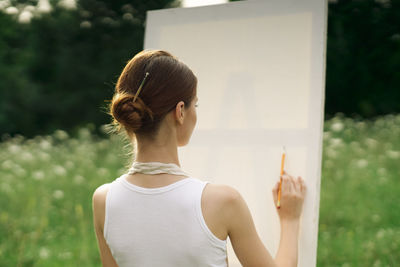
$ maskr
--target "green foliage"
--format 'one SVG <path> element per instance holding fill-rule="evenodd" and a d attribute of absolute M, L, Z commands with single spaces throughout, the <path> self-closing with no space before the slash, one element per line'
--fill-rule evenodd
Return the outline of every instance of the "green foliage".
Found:
<path fill-rule="evenodd" d="M 400 92 L 399 88 L 400 80 L 400 26 L 398 22 L 400 18 L 400 1 L 396 0 L 390 1 L 378 1 L 364 0 L 362 1 L 338 1 L 329 5 L 326 82 L 326 112 L 332 115 L 337 110 L 349 115 L 357 113 L 366 117 L 370 117 L 382 114 L 400 112 Z"/>
<path fill-rule="evenodd" d="M 107 123 L 111 120 L 105 111 L 106 101 L 111 99 L 114 90 L 113 86 L 126 61 L 143 49 L 144 25 L 147 10 L 160 9 L 172 6 L 177 3 L 171 0 L 135 1 L 105 1 L 83 0 L 78 3 L 78 8 L 70 10 L 53 5 L 53 12 L 34 17 L 29 24 L 20 24 L 0 11 L 0 23 L 7 26 L 0 29 L 0 98 L 0 133 L 22 133 L 26 136 L 48 133 L 60 128 L 70 131 L 90 122 L 99 125 Z"/>
<path fill-rule="evenodd" d="M 61 130 L 56 130 L 52 135 L 38 136 L 29 140 L 19 135 L 0 144 L 0 203 L 1 207 L 0 214 L 0 266 L 100 266 L 99 254 L 92 224 L 91 197 L 96 187 L 111 180 L 126 171 L 124 162 L 128 160 L 127 153 L 124 149 L 124 142 L 118 136 L 114 136 L 110 139 L 101 139 L 93 134 L 93 124 L 88 127 L 81 128 L 74 137 Z"/>
<path fill-rule="evenodd" d="M 94 190 L 100 185 L 111 181 L 127 171 L 130 158 L 128 154 L 130 146 L 117 136 L 105 139 L 94 135 L 95 126 L 91 124 L 79 130 L 73 137 L 58 129 L 51 135 L 38 136 L 28 139 L 19 135 L 0 142 L 0 246 L 0 266 L 100 266 L 100 260 L 92 224 L 91 199 Z M 320 206 L 318 252 L 318 266 L 395 266 L 400 260 L 400 235 L 398 197 L 400 191 L 398 163 L 400 159 L 400 115 L 380 117 L 373 121 L 358 121 L 339 115 L 326 122 L 324 127 L 323 158 Z"/>
<path fill-rule="evenodd" d="M 0 12 L 0 94 L 0 135 L 5 133 L 32 136 L 52 132 L 56 129 L 73 130 L 90 122 L 98 126 L 109 122 L 110 118 L 105 112 L 105 108 L 113 93 L 113 86 L 127 60 L 143 49 L 144 27 L 146 11 L 178 6 L 179 2 L 172 0 L 132 1 L 120 0 L 114 1 L 82 0 L 78 2 L 77 9 L 67 9 L 59 7 L 57 0 L 52 0 L 53 11 L 33 18 L 29 24 L 20 24 L 11 16 Z M 328 24 L 325 117 L 330 118 L 339 111 L 349 116 L 356 114 L 370 118 L 378 115 L 400 112 L 400 71 L 400 4 L 399 0 L 384 1 L 362 0 L 342 1 L 329 1 Z M 13 0 L 12 4 L 36 4 L 36 0 L 22 1 Z"/>
<path fill-rule="evenodd" d="M 320 201 L 320 212 L 318 250 L 318 266 L 396 266 L 400 259 L 399 251 L 400 247 L 400 211 L 398 207 L 398 195 L 400 191 L 398 180 L 400 176 L 399 164 L 400 156 L 400 116 L 388 115 L 372 121 L 358 121 L 340 116 L 336 116 L 325 124 L 322 177 Z"/>
<path fill-rule="evenodd" d="M 34 92 L 38 88 L 31 86 L 29 78 L 26 74 L 28 69 L 27 64 L 32 61 L 32 55 L 29 50 L 29 45 L 25 42 L 24 37 L 28 32 L 27 27 L 16 22 L 12 17 L 0 12 L 0 44 L 0 129 L 0 133 L 9 132 L 11 133 L 26 130 L 26 128 L 15 125 L 12 121 L 19 120 L 18 113 L 25 109 L 29 102 L 28 98 L 35 94 Z M 25 119 L 29 122 L 31 113 L 27 112 Z"/>

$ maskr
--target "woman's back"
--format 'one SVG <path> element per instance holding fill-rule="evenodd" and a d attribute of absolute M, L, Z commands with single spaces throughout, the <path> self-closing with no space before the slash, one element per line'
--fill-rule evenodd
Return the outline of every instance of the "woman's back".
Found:
<path fill-rule="evenodd" d="M 117 81 L 114 94 L 109 107 L 109 112 L 117 131 L 124 130 L 134 146 L 135 154 L 133 167 L 139 166 L 138 173 L 152 175 L 150 179 L 145 179 L 138 174 L 135 179 L 128 175 L 122 176 L 112 183 L 101 186 L 93 194 L 93 204 L 94 224 L 103 266 L 117 266 L 116 259 L 120 266 L 226 266 L 226 237 L 228 236 L 236 255 L 243 266 L 252 267 L 297 266 L 299 221 L 306 188 L 304 182 L 300 177 L 296 180 L 288 175 L 281 177 L 281 184 L 277 183 L 273 190 L 274 204 L 281 195 L 281 207 L 277 210 L 281 224 L 281 240 L 275 261 L 261 241 L 258 235 L 248 206 L 238 191 L 230 186 L 209 184 L 194 178 L 170 177 L 164 180 L 155 173 L 181 175 L 178 153 L 178 147 L 188 144 L 197 121 L 197 78 L 187 66 L 169 53 L 161 50 L 141 51 L 128 62 Z"/>
<path fill-rule="evenodd" d="M 162 222 L 163 229 L 173 229 L 172 233 L 180 230 L 180 223 L 185 223 L 183 229 L 188 226 L 194 226 L 188 228 L 198 233 L 198 248 L 208 243 L 208 247 L 206 254 L 200 250 L 181 251 L 168 261 L 164 258 L 164 262 L 160 266 L 180 266 L 175 260 L 190 255 L 195 257 L 188 266 L 226 266 L 228 261 L 226 257 L 226 236 L 228 236 L 236 255 L 243 266 L 250 267 L 293 266 L 297 266 L 297 246 L 299 221 L 298 217 L 306 189 L 303 181 L 299 176 L 297 180 L 287 175 L 283 179 L 282 192 L 282 201 L 285 205 L 280 214 L 281 220 L 281 238 L 280 245 L 275 261 L 271 256 L 259 237 L 247 204 L 239 192 L 234 188 L 227 185 L 212 184 L 193 178 L 180 179 L 172 183 L 148 181 L 146 185 L 151 188 L 141 188 L 145 190 L 158 189 L 162 185 L 161 191 L 175 187 L 184 189 L 185 179 L 193 179 L 190 189 L 182 191 L 181 197 L 169 202 L 176 204 L 175 211 L 191 202 L 199 207 L 201 202 L 201 209 L 204 221 L 200 220 L 199 209 L 190 216 L 169 216 L 175 213 L 158 212 L 156 216 L 145 208 L 153 206 L 137 200 L 133 203 L 114 201 L 115 209 L 122 208 L 116 218 L 120 218 L 121 222 L 127 222 L 126 218 L 140 218 L 153 214 L 152 220 L 153 228 L 146 231 L 141 226 L 146 226 L 146 221 L 142 220 L 142 225 L 133 229 L 133 233 L 143 233 L 142 238 L 152 238 L 157 241 L 158 232 L 151 230 L 159 228 L 158 224 L 154 222 Z M 102 258 L 103 266 L 118 266 L 115 260 L 118 256 L 112 255 L 110 249 L 114 251 L 113 242 L 117 244 L 122 240 L 128 241 L 133 238 L 122 234 L 118 235 L 121 239 L 105 240 L 103 236 L 110 236 L 110 217 L 105 224 L 106 212 L 106 199 L 113 199 L 113 194 L 119 192 L 110 193 L 115 182 L 98 187 L 93 196 L 94 223 Z M 132 251 L 125 251 L 126 255 L 134 251 L 141 250 L 142 256 L 130 259 L 128 266 L 159 266 L 155 263 L 141 265 L 139 259 L 145 255 L 150 259 L 155 260 L 165 257 L 148 247 L 144 249 L 143 243 L 138 243 Z M 164 251 L 168 251 L 170 244 L 185 241 L 193 246 L 196 242 L 190 240 L 192 234 L 187 234 L 185 238 L 181 238 L 177 235 L 170 239 L 166 238 L 163 242 Z M 131 206 L 139 207 L 138 214 L 131 214 L 123 210 Z M 163 208 L 167 210 L 163 204 L 163 198 L 155 205 L 159 211 Z M 274 202 L 276 202 L 278 187 L 278 182 L 273 190 Z M 127 181 L 130 185 L 122 191 L 133 193 L 129 188 L 136 185 Z M 178 223 L 174 218 L 190 218 Z M 121 267 L 126 265 L 122 261 L 118 261 Z M 115 233 L 125 233 L 122 229 Z M 290 219 L 288 215 L 296 215 Z M 208 263 L 209 255 L 213 255 Z M 288 189 L 294 184 L 295 188 Z M 197 217 L 197 221 L 192 219 Z"/>
<path fill-rule="evenodd" d="M 207 183 L 193 177 L 181 179 L 162 187 L 153 186 L 147 187 L 139 186 L 129 181 L 133 178 L 127 175 L 123 175 L 108 186 L 105 209 L 104 236 L 114 258 L 120 267 L 127 266 L 154 266 L 226 266 L 226 240 L 222 240 L 214 234 L 208 226 L 205 220 L 215 223 L 213 228 L 220 236 L 223 231 L 221 225 L 217 223 L 217 214 L 208 208 L 210 201 L 204 198 L 202 207 L 202 193 Z M 202 208 L 206 211 L 207 218 L 203 217 Z"/>

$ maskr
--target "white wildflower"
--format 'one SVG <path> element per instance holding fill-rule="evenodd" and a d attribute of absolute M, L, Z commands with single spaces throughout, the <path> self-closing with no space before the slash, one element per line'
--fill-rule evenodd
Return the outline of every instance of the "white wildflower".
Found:
<path fill-rule="evenodd" d="M 129 21 L 133 21 L 133 17 L 134 18 L 132 14 L 128 13 L 124 13 L 122 18 L 125 20 Z"/>
<path fill-rule="evenodd" d="M 7 169 L 5 170 L 12 169 L 14 165 L 14 164 L 11 160 L 5 160 L 1 165 L 3 169 Z"/>
<path fill-rule="evenodd" d="M 91 134 L 90 130 L 86 128 L 80 128 L 78 132 L 79 137 L 83 139 L 86 139 L 90 138 Z M 81 26 L 82 28 L 82 23 Z"/>
<path fill-rule="evenodd" d="M 9 6 L 11 7 L 7 7 L 5 10 L 6 13 L 10 15 L 14 15 L 19 13 L 17 12 L 19 12 L 17 8 L 13 6 Z"/>
<path fill-rule="evenodd" d="M 69 137 L 68 133 L 62 130 L 57 130 L 54 132 L 54 136 L 56 139 L 63 140 L 67 139 Z"/>
<path fill-rule="evenodd" d="M 35 180 L 43 180 L 45 175 L 44 176 L 44 172 L 39 170 L 40 171 L 34 171 L 32 175 Z"/>
<path fill-rule="evenodd" d="M 39 252 L 39 255 L 41 259 L 46 259 L 50 256 L 50 252 L 47 248 L 43 247 L 42 247 Z"/>
<path fill-rule="evenodd" d="M 80 25 L 81 28 L 87 28 L 85 29 L 91 28 L 91 22 L 90 22 L 86 20 L 84 21 L 82 21 Z"/>
<path fill-rule="evenodd" d="M 62 176 L 66 175 L 66 171 L 65 168 L 59 165 L 55 165 L 53 170 L 56 175 Z"/>
<path fill-rule="evenodd" d="M 336 158 L 338 153 L 333 149 L 329 148 L 328 148 L 326 150 L 326 155 L 330 158 Z"/>
<path fill-rule="evenodd" d="M 377 147 L 378 143 L 375 139 L 371 138 L 366 138 L 365 141 L 366 145 L 371 148 L 373 148 Z"/>
<path fill-rule="evenodd" d="M 338 138 L 332 138 L 330 141 L 331 146 L 333 147 L 337 147 L 343 144 L 343 143 L 342 139 Z"/>
<path fill-rule="evenodd" d="M 18 176 L 21 176 L 22 177 L 26 175 L 27 173 L 27 171 L 25 169 L 18 165 L 15 165 L 13 171 L 14 169 L 14 173 Z"/>
<path fill-rule="evenodd" d="M 24 11 L 25 10 L 32 12 L 35 10 L 35 7 L 31 5 L 27 5 L 24 7 Z"/>
<path fill-rule="evenodd" d="M 47 150 L 51 148 L 51 144 L 50 142 L 46 140 L 42 140 L 40 143 L 41 144 L 39 144 L 42 149 Z"/>
<path fill-rule="evenodd" d="M 10 153 L 16 154 L 20 152 L 21 151 L 21 147 L 17 145 L 13 144 L 9 146 L 8 149 Z"/>
<path fill-rule="evenodd" d="M 58 5 L 63 8 L 71 10 L 76 9 L 76 1 L 74 0 L 62 0 L 58 2 Z"/>
<path fill-rule="evenodd" d="M 98 175 L 101 176 L 106 176 L 110 173 L 109 172 L 106 168 L 99 168 L 97 172 Z"/>
<path fill-rule="evenodd" d="M 33 155 L 29 152 L 28 151 L 24 151 L 21 155 L 22 156 L 20 156 L 23 161 L 29 162 L 33 160 L 34 159 Z"/>
<path fill-rule="evenodd" d="M 52 11 L 52 7 L 49 2 L 49 0 L 39 0 L 37 6 L 37 11 L 41 13 L 47 13 Z"/>
<path fill-rule="evenodd" d="M 32 19 L 33 15 L 30 11 L 26 10 L 23 10 L 20 14 L 18 18 L 18 22 L 23 23 L 30 23 L 31 19 Z"/>
<path fill-rule="evenodd" d="M 392 159 L 396 159 L 400 158 L 400 152 L 398 151 L 392 150 L 388 150 L 386 153 L 388 157 Z"/>
<path fill-rule="evenodd" d="M 368 161 L 364 159 L 361 159 L 356 162 L 358 163 L 356 163 L 359 168 L 364 168 L 368 165 Z"/>
<path fill-rule="evenodd" d="M 67 169 L 71 169 L 75 167 L 75 166 L 74 162 L 68 160 L 68 161 L 65 162 L 65 166 Z"/>
<path fill-rule="evenodd" d="M 80 175 L 75 175 L 74 180 L 74 181 L 76 184 L 80 184 L 84 181 L 84 177 Z"/>
<path fill-rule="evenodd" d="M 385 230 L 383 229 L 379 229 L 379 230 L 376 235 L 376 236 L 378 239 L 382 239 L 383 238 L 385 234 Z"/>
<path fill-rule="evenodd" d="M 381 168 L 378 169 L 377 172 L 379 175 L 386 175 L 387 174 L 387 170 L 386 169 L 381 167 Z"/>
<path fill-rule="evenodd" d="M 0 10 L 3 10 L 11 5 L 10 0 L 4 0 L 0 1 Z"/>
<path fill-rule="evenodd" d="M 344 126 L 345 125 L 341 122 L 336 122 L 331 125 L 331 130 L 335 132 L 339 132 L 343 130 Z"/>
<path fill-rule="evenodd" d="M 53 193 L 53 197 L 56 199 L 62 199 L 64 196 L 64 192 L 61 190 L 55 190 Z"/>
<path fill-rule="evenodd" d="M 51 156 L 50 158 L 50 155 L 44 152 L 40 152 L 39 155 L 39 159 L 42 161 L 46 161 L 50 160 Z"/>

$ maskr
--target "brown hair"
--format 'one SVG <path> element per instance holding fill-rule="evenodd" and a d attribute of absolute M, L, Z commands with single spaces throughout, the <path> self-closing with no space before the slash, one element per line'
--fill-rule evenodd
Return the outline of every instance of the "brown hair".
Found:
<path fill-rule="evenodd" d="M 183 100 L 187 109 L 196 95 L 197 85 L 197 79 L 189 67 L 168 52 L 161 50 L 143 50 L 137 54 L 127 63 L 120 76 L 115 87 L 115 92 L 109 107 L 109 113 L 113 118 L 113 123 L 117 128 L 117 132 L 123 127 L 128 135 L 132 137 L 137 134 L 146 136 L 153 139 L 158 131 L 161 122 L 170 111 L 175 109 L 177 103 Z M 133 101 L 134 97 L 145 77 L 146 72 L 149 73 L 134 103 Z"/>

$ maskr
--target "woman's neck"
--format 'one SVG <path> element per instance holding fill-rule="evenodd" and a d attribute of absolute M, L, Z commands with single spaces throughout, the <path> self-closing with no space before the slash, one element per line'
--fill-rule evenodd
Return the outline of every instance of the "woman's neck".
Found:
<path fill-rule="evenodd" d="M 136 153 L 135 160 L 138 162 L 156 162 L 169 163 L 173 163 L 180 166 L 177 147 L 176 142 L 170 141 L 168 142 L 161 142 L 163 143 L 157 142 L 137 142 L 136 148 Z"/>

